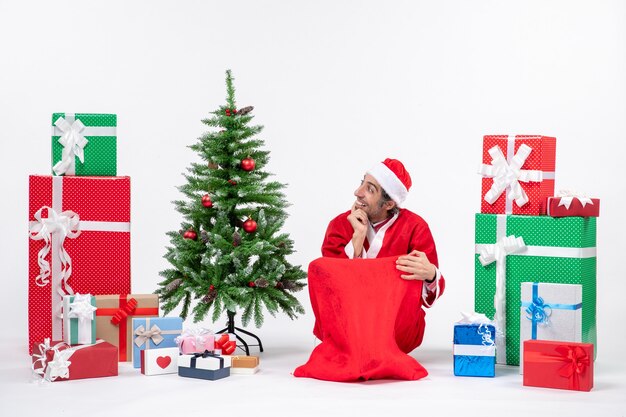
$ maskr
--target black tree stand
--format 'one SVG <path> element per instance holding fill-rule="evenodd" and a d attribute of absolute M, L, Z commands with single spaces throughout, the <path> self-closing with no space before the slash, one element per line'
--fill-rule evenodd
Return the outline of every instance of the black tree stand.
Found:
<path fill-rule="evenodd" d="M 235 326 L 234 317 L 236 313 L 228 310 L 227 312 L 228 318 L 227 327 L 221 330 L 216 332 L 216 334 L 225 333 L 230 333 L 235 334 L 237 340 L 238 340 L 242 343 L 243 347 L 241 347 L 238 343 L 237 347 L 245 351 L 246 355 L 250 356 L 249 350 L 249 346 L 259 346 L 260 353 L 264 351 L 262 345 L 260 338 L 254 334 L 245 330 Z M 250 345 L 241 337 L 237 333 L 236 331 L 249 336 L 255 339 L 259 344 Z"/>

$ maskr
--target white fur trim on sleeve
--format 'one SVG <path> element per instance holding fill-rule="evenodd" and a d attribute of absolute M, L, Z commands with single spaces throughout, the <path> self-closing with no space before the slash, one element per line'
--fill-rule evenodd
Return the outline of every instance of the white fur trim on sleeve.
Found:
<path fill-rule="evenodd" d="M 355 259 L 354 252 L 354 247 L 352 241 L 350 241 L 344 248 L 344 252 L 345 252 L 349 259 Z M 360 257 L 357 258 L 362 258 L 367 259 L 367 254 L 365 248 L 364 249 L 363 247 L 362 252 Z"/>

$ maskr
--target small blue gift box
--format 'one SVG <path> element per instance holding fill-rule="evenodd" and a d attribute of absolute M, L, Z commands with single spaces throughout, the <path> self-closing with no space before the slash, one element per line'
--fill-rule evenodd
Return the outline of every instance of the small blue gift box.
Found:
<path fill-rule="evenodd" d="M 222 356 L 208 351 L 202 353 L 198 353 L 186 355 L 180 355 L 178 358 L 178 372 L 179 376 L 193 378 L 211 380 L 218 380 L 230 376 L 231 362 L 231 358 Z"/>
<path fill-rule="evenodd" d="M 141 368 L 141 350 L 177 347 L 175 339 L 182 333 L 183 321 L 181 317 L 162 317 L 160 318 L 148 317 L 142 318 L 133 318 L 132 322 L 133 334 L 133 364 L 134 368 Z"/>
<path fill-rule="evenodd" d="M 454 329 L 453 353 L 454 355 L 454 376 L 470 376 L 491 377 L 495 377 L 495 327 L 490 324 L 455 324 Z"/>

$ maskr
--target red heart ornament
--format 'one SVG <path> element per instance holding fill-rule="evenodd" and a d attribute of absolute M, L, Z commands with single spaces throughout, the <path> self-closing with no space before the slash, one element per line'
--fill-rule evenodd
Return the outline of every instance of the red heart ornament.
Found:
<path fill-rule="evenodd" d="M 157 364 L 160 368 L 165 369 L 171 362 L 171 357 L 167 356 L 158 356 L 156 360 Z"/>

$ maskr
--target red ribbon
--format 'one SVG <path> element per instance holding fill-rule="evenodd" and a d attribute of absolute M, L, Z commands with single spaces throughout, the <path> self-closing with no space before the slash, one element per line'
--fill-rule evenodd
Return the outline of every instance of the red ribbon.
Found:
<path fill-rule="evenodd" d="M 590 359 L 586 352 L 580 346 L 559 346 L 555 350 L 562 355 L 561 359 L 567 363 L 559 370 L 559 375 L 573 381 L 573 389 L 579 389 L 579 383 L 580 375 L 585 372 L 590 363 Z"/>
<path fill-rule="evenodd" d="M 529 361 L 536 362 L 545 363 L 564 362 L 564 364 L 559 370 L 559 376 L 569 379 L 570 389 L 580 390 L 580 375 L 584 373 L 590 364 L 590 358 L 582 347 L 578 346 L 559 345 L 555 350 L 558 355 L 533 351 L 523 353 Z"/>
<path fill-rule="evenodd" d="M 129 315 L 133 315 L 138 303 L 135 298 L 130 298 L 127 303 L 124 307 L 118 309 L 115 314 L 111 318 L 111 323 L 115 325 L 119 325 L 121 321 L 126 319 Z"/>
<path fill-rule="evenodd" d="M 96 316 L 112 316 L 111 323 L 119 326 L 119 342 L 118 346 L 119 350 L 119 361 L 124 362 L 128 360 L 127 354 L 128 344 L 128 316 L 138 315 L 149 316 L 158 316 L 158 308 L 137 308 L 138 301 L 133 298 L 127 300 L 128 294 L 119 294 L 119 308 L 98 308 L 96 311 Z"/>
<path fill-rule="evenodd" d="M 220 338 L 215 340 L 215 349 L 221 349 L 223 354 L 228 355 L 232 354 L 236 348 L 236 342 L 230 340 L 229 334 L 222 334 Z"/>

